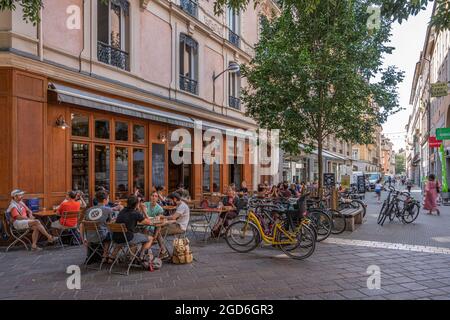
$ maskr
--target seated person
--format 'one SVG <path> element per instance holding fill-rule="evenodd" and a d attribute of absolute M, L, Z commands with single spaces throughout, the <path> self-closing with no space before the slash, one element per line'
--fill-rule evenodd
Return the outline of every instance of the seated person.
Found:
<path fill-rule="evenodd" d="M 182 200 L 190 200 L 190 195 L 188 190 L 184 188 L 184 186 L 181 182 L 178 186 L 177 190 L 175 192 L 177 193 L 181 196 Z"/>
<path fill-rule="evenodd" d="M 111 263 L 113 262 L 111 258 L 108 259 L 109 247 L 110 249 L 111 235 L 107 228 L 107 223 L 111 221 L 112 219 L 113 212 L 111 208 L 107 206 L 109 202 L 109 195 L 104 191 L 98 191 L 96 194 L 96 198 L 98 201 L 98 205 L 92 207 L 87 210 L 85 215 L 84 220 L 89 221 L 97 222 L 98 233 L 89 230 L 86 234 L 86 239 L 84 239 L 84 229 L 82 223 L 80 229 L 81 239 L 83 244 L 87 245 L 87 243 L 98 243 L 102 242 L 104 250 L 103 255 L 103 263 Z M 88 251 L 88 258 L 90 254 Z"/>
<path fill-rule="evenodd" d="M 58 238 L 50 235 L 46 230 L 39 220 L 36 220 L 33 215 L 31 210 L 27 207 L 23 201 L 24 192 L 20 190 L 16 189 L 11 192 L 12 199 L 8 208 L 6 212 L 10 213 L 13 227 L 18 230 L 32 229 L 32 251 L 41 250 L 43 249 L 37 246 L 37 242 L 40 234 L 44 235 L 50 243 L 54 243 Z"/>
<path fill-rule="evenodd" d="M 165 188 L 161 186 L 157 186 L 155 189 L 158 194 L 158 203 L 160 206 L 164 206 L 168 204 L 167 198 L 165 197 L 163 193 L 164 189 Z"/>
<path fill-rule="evenodd" d="M 165 218 L 169 221 L 176 221 L 175 223 L 169 224 L 162 228 L 158 235 L 158 242 L 160 246 L 161 250 L 161 258 L 164 259 L 169 256 L 168 251 L 164 244 L 162 237 L 162 235 L 167 235 L 182 234 L 186 232 L 188 225 L 190 217 L 190 211 L 189 207 L 186 203 L 182 201 L 181 196 L 177 193 L 173 193 L 168 196 L 168 199 L 172 200 L 176 207 L 175 213 Z"/>
<path fill-rule="evenodd" d="M 135 195 L 131 195 L 127 201 L 127 205 L 119 214 L 115 222 L 121 224 L 125 224 L 127 231 L 125 235 L 126 239 L 124 237 L 122 233 L 113 233 L 112 239 L 117 243 L 121 244 L 122 243 L 128 242 L 130 246 L 138 245 L 142 244 L 142 248 L 140 254 L 141 260 L 151 247 L 153 239 L 152 237 L 141 233 L 136 232 L 136 228 L 138 223 L 145 225 L 151 225 L 151 221 L 138 211 L 139 199 Z M 113 260 L 117 254 L 117 253 L 120 248 L 116 247 L 112 255 Z"/>
<path fill-rule="evenodd" d="M 292 184 L 291 184 L 289 189 L 288 189 L 290 192 L 292 197 L 299 197 L 300 193 L 297 191 L 297 187 L 295 183 L 294 183 Z"/>
<path fill-rule="evenodd" d="M 163 216 L 164 212 L 164 209 L 157 203 L 159 198 L 158 192 L 154 191 L 151 195 L 150 200 L 149 202 L 145 202 L 146 210 L 146 216 L 149 218 L 154 218 L 158 216 Z M 155 226 L 149 226 L 146 230 L 150 232 L 153 234 L 155 230 Z"/>
<path fill-rule="evenodd" d="M 109 201 L 107 205 L 109 207 L 113 210 L 113 217 L 124 208 L 119 202 L 120 201 L 113 202 Z M 105 187 L 101 186 L 100 186 L 96 188 L 96 192 L 100 191 L 104 191 L 109 197 L 109 192 Z M 93 205 L 95 206 L 99 205 L 99 200 L 94 197 L 93 201 Z"/>
<path fill-rule="evenodd" d="M 230 207 L 231 211 L 221 213 L 218 220 L 212 230 L 211 235 L 213 237 L 218 237 L 220 231 L 228 226 L 229 221 L 237 217 L 239 204 L 239 199 L 236 195 L 235 191 L 229 186 L 227 190 L 227 195 L 223 198 L 219 204 L 219 208 Z"/>
<path fill-rule="evenodd" d="M 51 228 L 57 229 L 61 229 L 72 228 L 76 226 L 78 222 L 78 220 L 76 217 L 72 218 L 73 217 L 65 219 L 64 214 L 66 212 L 80 212 L 80 202 L 76 201 L 77 195 L 76 191 L 70 191 L 68 194 L 68 199 L 64 200 L 57 209 L 57 213 L 62 217 L 60 219 L 55 221 L 51 223 Z"/>
<path fill-rule="evenodd" d="M 84 199 L 84 193 L 82 191 L 78 190 L 76 191 L 75 191 L 77 195 L 75 200 L 80 203 L 80 208 L 84 209 L 87 208 L 87 205 Z"/>
<path fill-rule="evenodd" d="M 249 191 L 247 187 L 247 184 L 245 180 L 243 182 L 242 180 L 241 187 L 239 190 L 239 192 L 243 194 L 243 195 L 247 195 Z"/>
<path fill-rule="evenodd" d="M 283 183 L 280 188 L 279 193 L 278 191 L 278 196 L 284 198 L 288 198 L 292 197 L 291 191 L 289 189 L 287 184 L 285 183 Z"/>

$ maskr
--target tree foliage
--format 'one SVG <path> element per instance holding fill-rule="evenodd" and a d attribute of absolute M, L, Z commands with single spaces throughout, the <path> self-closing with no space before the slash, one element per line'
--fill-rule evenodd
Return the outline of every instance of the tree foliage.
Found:
<path fill-rule="evenodd" d="M 388 19 L 382 19 L 380 29 L 370 31 L 367 26 L 369 1 L 355 1 L 325 0 L 317 1 L 315 10 L 308 11 L 302 10 L 310 0 L 297 0 L 295 5 L 284 6 L 281 15 L 270 22 L 264 23 L 260 41 L 255 50 L 255 57 L 248 66 L 243 66 L 242 71 L 248 82 L 248 86 L 243 93 L 243 99 L 247 106 L 248 115 L 254 118 L 260 126 L 272 129 L 280 129 L 281 142 L 284 149 L 292 153 L 300 152 L 299 143 L 307 144 L 310 148 L 317 147 L 319 160 L 319 176 L 322 177 L 322 153 L 323 143 L 328 136 L 333 135 L 342 140 L 355 143 L 368 144 L 373 142 L 374 130 L 385 121 L 389 115 L 399 110 L 397 94 L 397 85 L 403 78 L 403 74 L 394 67 L 382 68 L 384 54 L 392 53 L 393 48 L 386 45 L 390 37 L 391 23 Z"/>
<path fill-rule="evenodd" d="M 399 153 L 395 155 L 395 173 L 398 174 L 404 174 L 405 172 L 405 154 L 403 153 Z"/>

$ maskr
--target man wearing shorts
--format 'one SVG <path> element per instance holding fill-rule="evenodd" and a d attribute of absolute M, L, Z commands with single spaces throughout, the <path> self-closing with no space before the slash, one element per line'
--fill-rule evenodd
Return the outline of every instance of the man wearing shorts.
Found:
<path fill-rule="evenodd" d="M 17 189 L 11 192 L 12 199 L 9 206 L 7 210 L 10 213 L 13 226 L 16 230 L 21 230 L 32 229 L 32 251 L 41 250 L 43 249 L 37 246 L 37 242 L 40 234 L 44 235 L 48 240 L 48 242 L 53 243 L 59 238 L 55 237 L 52 237 L 46 230 L 39 220 L 36 220 L 32 214 L 31 210 L 24 204 L 23 199 L 25 192 L 21 190 Z"/>

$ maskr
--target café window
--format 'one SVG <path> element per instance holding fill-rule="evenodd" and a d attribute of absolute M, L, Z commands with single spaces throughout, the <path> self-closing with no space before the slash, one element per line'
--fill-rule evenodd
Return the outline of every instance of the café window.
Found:
<path fill-rule="evenodd" d="M 109 191 L 111 190 L 110 187 L 110 147 L 105 145 L 95 145 L 95 157 L 94 162 L 95 160 L 95 178 L 94 182 L 95 188 L 102 187 Z"/>
<path fill-rule="evenodd" d="M 89 116 L 81 114 L 73 113 L 71 115 L 71 120 L 72 136 L 81 137 L 89 137 Z"/>
<path fill-rule="evenodd" d="M 145 143 L 145 127 L 142 125 L 135 125 L 137 124 L 133 125 L 133 142 L 142 144 Z"/>
<path fill-rule="evenodd" d="M 128 181 L 129 179 L 128 152 L 128 148 L 122 147 L 116 147 L 115 150 L 115 195 L 116 199 L 126 199 L 130 193 Z"/>
<path fill-rule="evenodd" d="M 138 148 L 140 149 L 135 148 L 134 150 L 133 148 L 133 191 L 137 188 L 142 195 L 145 195 L 145 151 L 146 150 Z"/>
<path fill-rule="evenodd" d="M 72 189 L 82 191 L 85 195 L 89 195 L 89 144 L 81 143 L 72 143 Z"/>
<path fill-rule="evenodd" d="M 115 124 L 115 140 L 120 141 L 128 141 L 128 123 L 126 122 L 122 122 L 116 121 Z"/>
<path fill-rule="evenodd" d="M 107 120 L 95 120 L 95 138 L 104 139 L 110 140 L 110 122 Z"/>
<path fill-rule="evenodd" d="M 189 92 L 193 94 L 198 94 L 198 43 L 193 39 L 185 34 L 181 33 L 180 38 L 180 89 Z"/>
<path fill-rule="evenodd" d="M 219 157 L 218 153 L 212 155 L 210 163 L 203 162 L 203 192 L 220 192 L 221 180 L 221 165 L 213 161 L 214 157 Z M 208 142 L 204 142 L 204 147 L 210 143 Z"/>
<path fill-rule="evenodd" d="M 97 11 L 98 16 L 97 23 L 97 36 L 98 40 L 97 47 L 97 56 L 99 61 L 125 70 L 129 70 L 129 49 L 130 45 L 129 26 L 129 3 L 125 0 L 112 0 L 105 3 L 99 0 Z"/>

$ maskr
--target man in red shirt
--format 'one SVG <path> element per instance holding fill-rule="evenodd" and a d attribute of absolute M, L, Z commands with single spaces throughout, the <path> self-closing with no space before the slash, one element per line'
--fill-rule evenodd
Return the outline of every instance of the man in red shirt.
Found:
<path fill-rule="evenodd" d="M 43 249 L 37 246 L 37 242 L 40 234 L 44 235 L 48 240 L 51 243 L 55 242 L 58 238 L 57 237 L 53 237 L 48 233 L 39 220 L 35 219 L 33 215 L 31 210 L 24 204 L 23 200 L 24 192 L 18 189 L 11 191 L 12 200 L 9 207 L 6 211 L 10 213 L 13 226 L 16 230 L 24 230 L 29 228 L 33 230 L 32 237 L 32 250 L 41 250 Z"/>
<path fill-rule="evenodd" d="M 72 218 L 72 217 L 66 219 L 64 215 L 65 212 L 80 212 L 80 202 L 76 201 L 77 195 L 76 191 L 70 191 L 68 194 L 68 198 L 61 203 L 57 210 L 58 214 L 62 217 L 59 220 L 55 221 L 50 226 L 55 229 L 59 229 L 72 228 L 76 226 L 78 221 L 76 217 Z"/>

